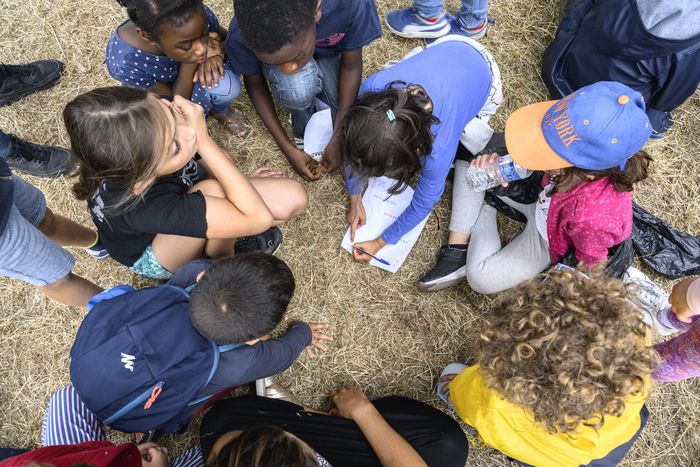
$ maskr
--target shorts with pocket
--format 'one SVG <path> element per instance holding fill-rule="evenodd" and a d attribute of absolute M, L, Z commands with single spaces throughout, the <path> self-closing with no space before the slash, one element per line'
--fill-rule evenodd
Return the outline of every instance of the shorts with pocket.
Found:
<path fill-rule="evenodd" d="M 44 219 L 46 212 L 46 203 L 43 193 L 38 189 L 19 177 L 13 176 L 14 189 L 13 202 L 6 227 L 0 234 L 0 275 L 21 280 L 36 286 L 42 286 L 49 285 L 68 275 L 74 267 L 76 260 L 71 254 L 41 232 L 37 227 Z"/>

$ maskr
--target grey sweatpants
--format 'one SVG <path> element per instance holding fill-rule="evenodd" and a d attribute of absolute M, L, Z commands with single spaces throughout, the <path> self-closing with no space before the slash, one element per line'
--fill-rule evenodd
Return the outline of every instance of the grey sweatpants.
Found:
<path fill-rule="evenodd" d="M 496 293 L 514 287 L 533 278 L 550 264 L 549 246 L 538 232 L 535 221 L 536 203 L 528 204 L 518 203 L 506 197 L 499 198 L 507 204 L 525 215 L 527 222 L 525 229 L 509 243 L 502 247 L 497 226 L 497 211 L 492 207 L 484 203 L 485 193 L 472 190 L 466 185 L 465 176 L 469 163 L 461 160 L 455 162 L 451 219 L 449 231 L 471 235 L 466 262 L 466 278 L 471 288 L 478 293 Z"/>

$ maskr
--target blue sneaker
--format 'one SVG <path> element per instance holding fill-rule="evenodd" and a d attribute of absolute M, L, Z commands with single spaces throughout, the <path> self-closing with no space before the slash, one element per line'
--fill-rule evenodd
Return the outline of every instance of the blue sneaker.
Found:
<path fill-rule="evenodd" d="M 461 35 L 476 40 L 484 36 L 488 30 L 489 24 L 495 22 L 490 18 L 488 18 L 475 28 L 466 28 L 458 18 L 448 13 L 444 17 L 449 21 L 450 29 L 445 35 L 449 34 L 452 35 Z M 424 41 L 428 44 L 432 43 L 437 38 L 431 38 Z"/>
<path fill-rule="evenodd" d="M 401 37 L 408 38 L 439 38 L 449 33 L 451 27 L 446 12 L 433 19 L 426 19 L 422 17 L 412 8 L 390 11 L 385 18 L 387 26 L 391 32 Z"/>
<path fill-rule="evenodd" d="M 90 247 L 83 249 L 91 256 L 97 260 L 104 260 L 110 256 L 108 252 L 99 239 L 98 239 L 95 244 Z"/>

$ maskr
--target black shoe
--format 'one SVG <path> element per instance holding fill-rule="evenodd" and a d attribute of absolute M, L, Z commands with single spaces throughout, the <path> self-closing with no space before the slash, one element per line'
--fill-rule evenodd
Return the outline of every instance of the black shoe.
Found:
<path fill-rule="evenodd" d="M 462 249 L 452 248 L 448 245 L 444 245 L 440 250 L 437 261 L 433 268 L 425 274 L 418 283 L 419 290 L 426 292 L 432 292 L 447 288 L 455 284 L 461 279 L 466 277 L 466 265 L 467 249 Z"/>
<path fill-rule="evenodd" d="M 148 431 L 141 434 L 141 438 L 137 440 L 137 445 L 142 445 L 153 442 L 154 443 L 158 441 L 161 436 L 164 432 L 162 429 L 153 429 Z"/>
<path fill-rule="evenodd" d="M 34 92 L 49 88 L 57 82 L 64 70 L 64 66 L 62 62 L 55 60 L 42 60 L 23 65 L 0 65 L 2 69 L 0 76 L 4 75 L 5 77 L 0 84 L 0 106 L 5 106 L 26 96 Z"/>
<path fill-rule="evenodd" d="M 237 241 L 234 246 L 234 252 L 237 254 L 258 251 L 270 254 L 273 254 L 277 252 L 282 244 L 283 238 L 282 232 L 276 227 L 271 227 L 271 228 L 260 234 L 243 238 Z"/>
<path fill-rule="evenodd" d="M 69 151 L 58 147 L 43 146 L 28 142 L 9 134 L 10 142 L 6 159 L 7 164 L 13 169 L 35 176 L 53 178 L 69 173 L 74 169 L 75 163 Z"/>

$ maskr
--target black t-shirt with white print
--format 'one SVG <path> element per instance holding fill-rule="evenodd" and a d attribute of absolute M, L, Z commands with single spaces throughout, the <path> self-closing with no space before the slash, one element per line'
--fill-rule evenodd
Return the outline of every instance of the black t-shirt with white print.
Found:
<path fill-rule="evenodd" d="M 206 177 L 206 171 L 193 160 L 175 173 L 159 178 L 142 198 L 121 208 L 111 209 L 123 196 L 124 190 L 110 187 L 107 181 L 101 182 L 96 193 L 88 203 L 93 221 L 97 228 L 102 243 L 112 258 L 127 266 L 132 266 L 152 242 L 156 234 L 168 234 L 200 238 L 207 238 L 206 206 L 204 196 L 201 192 L 186 193 L 194 184 Z"/>

